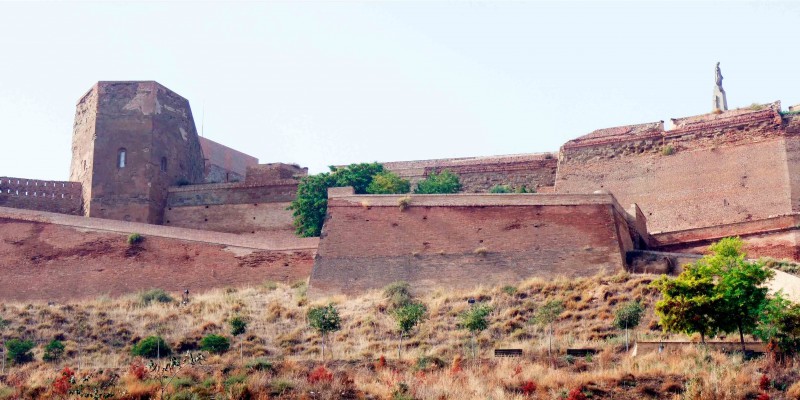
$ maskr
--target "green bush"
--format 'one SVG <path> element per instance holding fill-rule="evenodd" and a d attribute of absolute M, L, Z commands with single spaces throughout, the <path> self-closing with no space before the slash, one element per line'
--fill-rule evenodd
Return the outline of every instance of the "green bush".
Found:
<path fill-rule="evenodd" d="M 64 344 L 60 341 L 54 339 L 46 345 L 45 350 L 43 356 L 43 360 L 47 362 L 52 362 L 59 361 L 63 356 L 65 349 Z"/>
<path fill-rule="evenodd" d="M 131 246 L 141 243 L 144 239 L 144 237 L 138 233 L 131 233 L 127 238 L 127 243 L 130 247 Z"/>
<path fill-rule="evenodd" d="M 662 148 L 661 153 L 662 155 L 667 156 L 674 154 L 676 150 L 675 149 L 672 145 L 667 145 Z"/>
<path fill-rule="evenodd" d="M 417 186 L 415 193 L 422 194 L 450 194 L 459 192 L 461 188 L 459 176 L 446 169 L 439 173 L 433 172 L 425 179 L 420 181 Z"/>
<path fill-rule="evenodd" d="M 33 361 L 33 354 L 31 351 L 35 345 L 31 340 L 11 339 L 5 343 L 7 358 L 13 365 L 20 365 L 28 362 Z"/>
<path fill-rule="evenodd" d="M 373 177 L 371 182 L 366 189 L 367 194 L 402 194 L 409 193 L 410 189 L 410 184 L 409 180 L 404 179 L 392 172 L 388 171 L 384 171 L 377 174 Z"/>
<path fill-rule="evenodd" d="M 409 283 L 404 281 L 398 281 L 388 285 L 384 288 L 383 295 L 388 301 L 388 309 L 391 310 L 397 309 L 411 303 L 412 301 L 412 296 Z"/>
<path fill-rule="evenodd" d="M 495 185 L 490 189 L 490 193 L 511 193 L 512 191 L 511 187 L 507 185 Z"/>
<path fill-rule="evenodd" d="M 272 371 L 274 368 L 271 362 L 264 358 L 258 358 L 248 362 L 245 366 L 248 370 L 253 371 Z"/>
<path fill-rule="evenodd" d="M 149 305 L 153 302 L 166 303 L 170 303 L 175 300 L 167 293 L 161 289 L 154 288 L 147 291 L 141 293 L 139 297 L 142 305 Z"/>
<path fill-rule="evenodd" d="M 148 358 L 164 357 L 172 354 L 172 351 L 168 344 L 159 336 L 150 336 L 141 340 L 131 348 L 132 355 Z"/>
<path fill-rule="evenodd" d="M 246 332 L 247 323 L 242 317 L 236 316 L 229 320 L 230 332 L 232 335 L 237 336 Z"/>
<path fill-rule="evenodd" d="M 229 349 L 230 345 L 230 341 L 226 337 L 219 335 L 213 334 L 209 334 L 201 339 L 200 344 L 200 349 L 213 353 L 220 354 L 225 352 Z"/>

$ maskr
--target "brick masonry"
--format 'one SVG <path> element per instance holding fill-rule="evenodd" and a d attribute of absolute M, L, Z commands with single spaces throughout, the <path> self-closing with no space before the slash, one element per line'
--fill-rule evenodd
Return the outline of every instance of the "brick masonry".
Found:
<path fill-rule="evenodd" d="M 47 181 L 8 177 L 0 177 L 0 207 L 7 207 L 54 212 L 59 213 L 77 215 L 82 215 L 82 190 L 80 182 Z"/>
<path fill-rule="evenodd" d="M 202 149 L 205 163 L 205 182 L 210 183 L 233 182 L 244 180 L 248 167 L 258 165 L 258 159 L 254 157 L 203 137 L 199 137 L 199 141 Z"/>
<path fill-rule="evenodd" d="M 408 281 L 417 290 L 424 291 L 439 287 L 452 288 L 466 288 L 481 285 L 513 284 L 532 276 L 588 276 L 604 271 L 610 273 L 623 270 L 625 252 L 634 248 L 628 218 L 610 194 L 561 196 L 557 195 L 412 195 L 406 208 L 399 207 L 402 196 L 338 195 L 334 191 L 328 205 L 328 213 L 311 277 L 309 293 L 316 297 L 338 294 L 355 294 L 372 289 L 379 289 L 395 281 Z"/>

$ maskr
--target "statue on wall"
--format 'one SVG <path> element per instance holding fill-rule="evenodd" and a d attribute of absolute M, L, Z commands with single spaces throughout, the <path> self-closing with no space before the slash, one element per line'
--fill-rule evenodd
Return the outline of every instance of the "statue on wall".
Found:
<path fill-rule="evenodd" d="M 713 112 L 725 111 L 728 109 L 727 105 L 727 101 L 726 94 L 722 86 L 722 82 L 723 78 L 720 67 L 720 62 L 717 62 L 715 72 L 715 83 L 712 108 Z"/>

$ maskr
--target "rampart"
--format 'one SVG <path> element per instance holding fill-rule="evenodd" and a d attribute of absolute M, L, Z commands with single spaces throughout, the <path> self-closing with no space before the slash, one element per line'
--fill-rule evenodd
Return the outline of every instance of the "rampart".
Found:
<path fill-rule="evenodd" d="M 9 207 L 23 209 L 46 211 L 65 214 L 82 215 L 82 185 L 78 182 L 48 181 L 7 177 L 0 177 L 0 207 Z"/>
<path fill-rule="evenodd" d="M 560 194 L 590 193 L 596 190 L 608 190 L 623 204 L 637 203 L 646 215 L 651 232 L 671 231 L 756 220 L 795 211 L 798 201 L 798 177 L 794 172 L 799 165 L 797 130 L 793 118 L 783 118 L 780 113 L 780 102 L 759 107 L 673 120 L 674 130 L 664 131 L 660 122 L 599 130 L 565 144 L 561 149 L 555 191 Z"/>
<path fill-rule="evenodd" d="M 494 185 L 509 185 L 515 189 L 524 186 L 529 189 L 546 188 L 554 186 L 557 166 L 556 156 L 552 153 L 542 153 L 538 154 L 527 154 L 481 157 L 392 162 L 383 163 L 385 168 L 411 181 L 412 186 L 429 175 L 433 171 L 439 172 L 447 169 L 459 175 L 464 192 L 470 193 L 488 192 Z"/>
<path fill-rule="evenodd" d="M 290 283 L 305 279 L 309 274 L 317 242 L 316 238 L 270 241 L 232 234 L 194 230 L 146 224 L 0 207 L 0 291 L 3 300 L 59 300 L 131 293 L 155 287 L 178 293 L 188 288 L 193 292 L 219 287 L 257 284 L 269 280 Z M 145 239 L 140 245 L 131 246 L 126 243 L 127 234 L 140 233 Z"/>
<path fill-rule="evenodd" d="M 635 225 L 610 194 L 568 195 L 462 194 L 458 195 L 349 195 L 332 189 L 328 204 L 328 212 L 310 281 L 310 295 L 325 296 L 339 293 L 354 294 L 383 287 L 395 281 L 408 281 L 416 290 L 425 291 L 437 288 L 463 288 L 519 282 L 533 276 L 589 276 L 604 271 L 611 273 L 624 269 L 625 253 L 635 247 L 631 232 Z"/>
<path fill-rule="evenodd" d="M 254 157 L 211 140 L 204 137 L 199 137 L 199 142 L 201 146 L 205 162 L 205 183 L 235 182 L 244 180 L 246 175 L 247 169 L 252 166 L 258 165 L 258 159 Z"/>

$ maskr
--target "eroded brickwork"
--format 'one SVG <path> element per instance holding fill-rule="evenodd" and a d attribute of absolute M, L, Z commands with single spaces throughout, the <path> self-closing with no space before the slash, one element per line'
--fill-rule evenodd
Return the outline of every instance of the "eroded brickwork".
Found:
<path fill-rule="evenodd" d="M 203 152 L 205 163 L 205 183 L 237 182 L 243 181 L 247 173 L 247 168 L 258 165 L 258 159 L 254 157 L 241 152 L 211 140 L 203 137 L 199 137 L 199 141 Z"/>
<path fill-rule="evenodd" d="M 354 294 L 382 287 L 395 281 L 405 280 L 418 290 L 430 290 L 436 287 L 463 288 L 485 285 L 513 284 L 530 277 L 587 276 L 604 271 L 612 273 L 623 269 L 625 251 L 633 249 L 625 214 L 610 195 L 561 196 L 557 195 L 416 195 L 410 196 L 407 207 L 399 207 L 400 196 L 354 196 L 330 197 L 328 205 L 328 213 L 310 282 L 310 292 L 314 297 L 339 293 Z"/>
<path fill-rule="evenodd" d="M 0 177 L 0 207 L 7 207 L 54 212 L 63 214 L 82 215 L 82 190 L 80 182 L 47 181 L 8 177 Z"/>

